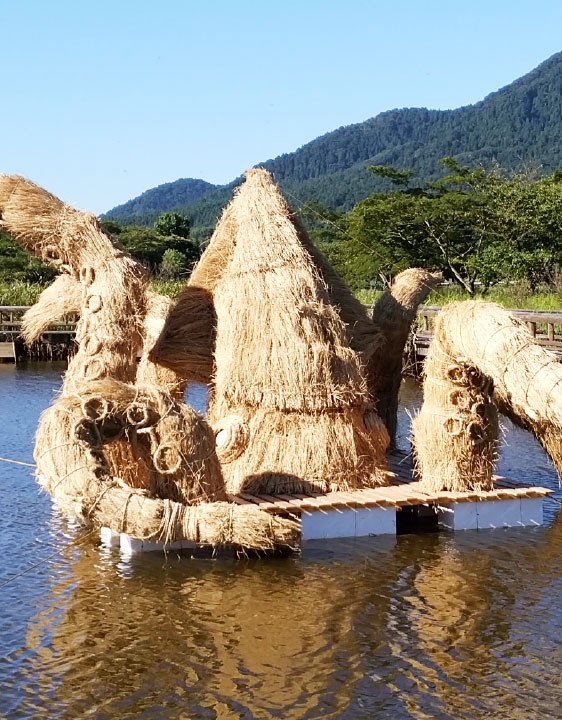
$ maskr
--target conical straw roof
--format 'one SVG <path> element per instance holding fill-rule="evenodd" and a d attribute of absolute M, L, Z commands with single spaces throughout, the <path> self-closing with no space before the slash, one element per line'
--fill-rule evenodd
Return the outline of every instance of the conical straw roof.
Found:
<path fill-rule="evenodd" d="M 249 170 L 244 184 L 239 188 L 202 259 L 195 281 L 211 278 L 216 319 L 215 371 L 210 412 L 211 423 L 218 432 L 218 450 L 229 490 L 306 491 L 359 487 L 383 482 L 384 457 L 388 438 L 384 427 L 371 408 L 361 355 L 350 346 L 347 328 L 332 298 L 327 284 L 277 188 L 266 170 Z M 212 273 L 204 269 L 209 260 L 218 257 L 224 260 Z"/>

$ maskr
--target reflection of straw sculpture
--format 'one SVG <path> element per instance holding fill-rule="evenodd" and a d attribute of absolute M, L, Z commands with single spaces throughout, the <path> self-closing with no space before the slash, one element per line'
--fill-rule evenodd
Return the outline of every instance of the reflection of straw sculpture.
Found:
<path fill-rule="evenodd" d="M 466 359 L 454 356 L 448 335 L 440 321 L 440 314 L 436 320 L 435 332 L 425 364 L 423 393 L 424 401 L 421 410 L 412 423 L 414 447 L 418 472 L 425 487 L 430 490 L 445 490 L 460 491 L 472 489 L 487 490 L 493 487 L 492 472 L 497 453 L 498 433 L 497 411 L 492 401 L 493 383 Z"/>
<path fill-rule="evenodd" d="M 329 296 L 328 290 L 301 239 L 286 206 L 267 172 L 253 169 L 226 212 L 221 234 L 214 238 L 229 262 L 213 278 L 216 319 L 216 372 L 210 407 L 210 422 L 217 431 L 217 447 L 229 491 L 305 492 L 368 486 L 384 482 L 385 453 L 388 440 L 383 424 L 371 409 L 359 355 L 348 344 L 345 327 Z M 206 253 L 219 255 L 211 242 Z"/>
<path fill-rule="evenodd" d="M 331 718 L 349 715 L 350 699 L 365 676 L 375 671 L 379 655 L 365 652 L 364 632 L 369 626 L 376 634 L 388 618 L 391 594 L 389 586 L 405 562 L 383 551 L 362 561 L 370 572 L 359 572 L 351 557 L 330 563 L 284 563 L 282 569 L 245 562 L 234 567 L 229 563 L 120 563 L 102 555 L 87 541 L 77 551 L 64 549 L 52 581 L 45 583 L 40 609 L 29 619 L 25 642 L 27 688 L 18 706 L 21 716 L 66 720 L 94 715 L 105 718 L 199 718 L 207 715 L 224 720 L 238 718 Z M 44 646 L 48 646 L 53 661 L 45 662 Z M 165 668 L 154 660 L 165 656 Z"/>
<path fill-rule="evenodd" d="M 137 374 L 136 356 L 143 343 L 148 351 L 165 311 L 161 301 L 146 295 L 143 269 L 101 231 L 96 219 L 66 207 L 58 199 L 19 177 L 0 176 L 0 208 L 3 225 L 29 252 L 52 262 L 81 284 L 82 300 L 77 331 L 78 350 L 65 375 L 61 398 L 43 415 L 37 436 L 35 456 L 41 482 L 61 505 L 82 518 L 142 537 L 239 544 L 256 549 L 273 547 L 277 543 L 294 544 L 296 528 L 292 521 L 273 519 L 258 509 L 202 502 L 225 499 L 224 485 L 214 447 L 214 436 L 206 424 L 194 411 L 171 397 L 182 390 L 175 374 L 154 368 L 145 356 Z M 195 508 L 184 503 L 200 503 Z"/>
<path fill-rule="evenodd" d="M 553 354 L 541 347 L 531 336 L 525 324 L 497 305 L 478 301 L 468 301 L 447 306 L 439 315 L 442 332 L 450 338 L 456 354 L 469 358 L 471 363 L 494 381 L 494 398 L 500 411 L 510 417 L 514 422 L 535 435 L 548 453 L 558 471 L 562 473 L 562 365 Z"/>
<path fill-rule="evenodd" d="M 370 375 L 376 410 L 386 426 L 393 445 L 395 441 L 399 391 L 401 380 L 404 349 L 416 315 L 418 305 L 423 302 L 435 284 L 440 281 L 441 275 L 417 268 L 413 268 L 404 271 L 397 276 L 391 288 L 383 294 L 375 306 L 373 313 L 374 321 L 384 337 L 384 344 L 380 352 L 375 354 Z"/>

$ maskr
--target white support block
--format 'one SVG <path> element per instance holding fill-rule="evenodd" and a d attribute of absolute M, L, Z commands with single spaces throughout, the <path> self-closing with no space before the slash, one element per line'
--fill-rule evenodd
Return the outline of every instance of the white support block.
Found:
<path fill-rule="evenodd" d="M 451 530 L 513 528 L 528 526 L 539 526 L 543 524 L 543 498 L 516 498 L 501 500 L 488 500 L 472 502 L 450 503 L 445 503 L 439 506 L 439 524 Z"/>
<path fill-rule="evenodd" d="M 122 554 L 126 555 L 130 555 L 142 552 L 142 540 L 135 539 L 125 533 L 120 533 L 120 549 Z"/>
<path fill-rule="evenodd" d="M 521 503 L 520 498 L 503 500 L 493 500 L 479 501 L 476 503 L 478 516 L 478 529 L 515 528 L 522 526 L 521 517 Z"/>
<path fill-rule="evenodd" d="M 456 503 L 444 503 L 440 504 L 438 512 L 438 521 L 441 526 L 454 531 L 458 530 L 477 529 L 478 527 L 477 502 L 468 502 Z"/>
<path fill-rule="evenodd" d="M 522 526 L 540 526 L 544 524 L 543 513 L 543 497 L 538 497 L 536 498 L 521 498 L 521 522 Z"/>
<path fill-rule="evenodd" d="M 394 508 L 362 508 L 357 510 L 346 510 L 340 511 L 333 509 L 325 511 L 315 511 L 302 515 L 301 526 L 303 540 L 338 538 L 361 537 L 372 535 L 396 534 L 396 512 Z"/>
<path fill-rule="evenodd" d="M 122 532 L 119 537 L 120 539 L 120 549 L 122 554 L 127 555 L 131 555 L 143 552 L 166 552 L 182 550 L 195 546 L 191 543 L 181 541 L 165 544 L 163 542 L 137 539 Z"/>
<path fill-rule="evenodd" d="M 358 509 L 355 514 L 356 518 L 356 522 L 355 537 L 361 537 L 375 535 L 396 534 L 396 510 L 392 507 L 387 507 L 375 508 L 366 508 Z"/>
<path fill-rule="evenodd" d="M 349 510 L 337 511 L 334 508 L 326 511 L 314 511 L 309 514 L 303 514 L 301 522 L 302 540 L 355 537 L 355 510 Z"/>
<path fill-rule="evenodd" d="M 110 548 L 114 547 L 118 547 L 120 544 L 120 534 L 114 531 L 107 527 L 102 527 L 100 531 L 100 537 L 101 543 L 105 546 Z"/>

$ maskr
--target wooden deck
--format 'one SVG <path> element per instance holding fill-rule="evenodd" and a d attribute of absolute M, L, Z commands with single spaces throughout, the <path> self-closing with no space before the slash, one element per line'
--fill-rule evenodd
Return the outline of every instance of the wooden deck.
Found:
<path fill-rule="evenodd" d="M 562 312 L 540 311 L 533 311 L 525 309 L 517 309 L 509 311 L 527 323 L 530 332 L 537 342 L 555 354 L 562 360 Z M 412 356 L 406 370 L 406 374 L 420 375 L 432 336 L 433 322 L 441 307 L 437 306 L 420 306 L 418 313 L 418 324 Z M 21 318 L 28 306 L 0 306 L 0 342 L 20 342 Z M 77 316 L 69 315 L 54 323 L 41 337 L 41 343 L 53 346 L 59 343 L 71 343 L 74 338 Z M 15 360 L 16 353 L 4 357 Z M 22 345 L 19 353 L 25 356 L 25 349 Z M 364 305 L 371 312 L 374 305 Z M 3 351 L 8 354 L 8 348 Z"/>
<path fill-rule="evenodd" d="M 336 510 L 355 510 L 363 508 L 392 508 L 399 510 L 409 506 L 431 505 L 436 506 L 454 503 L 543 498 L 553 493 L 553 490 L 525 483 L 517 483 L 500 476 L 495 476 L 495 489 L 487 491 L 453 492 L 446 491 L 436 492 L 426 491 L 412 475 L 411 464 L 406 456 L 394 455 L 390 458 L 388 475 L 389 485 L 382 487 L 345 492 L 333 492 L 314 496 L 292 495 L 253 495 L 245 493 L 229 498 L 234 502 L 241 504 L 254 504 L 271 513 L 309 514 L 313 512 Z"/>
<path fill-rule="evenodd" d="M 259 495 L 243 494 L 229 497 L 230 501 L 242 505 L 255 505 L 268 512 L 293 516 L 300 524 L 302 541 L 365 537 L 439 530 L 490 530 L 504 528 L 538 527 L 543 524 L 543 499 L 554 491 L 529 484 L 516 484 L 504 478 L 496 477 L 496 489 L 488 492 L 426 492 L 413 477 L 408 459 L 405 455 L 392 455 L 388 474 L 389 486 L 350 492 L 334 492 L 315 496 Z M 125 556 L 138 553 L 171 550 L 193 552 L 195 546 L 193 542 L 179 541 L 166 546 L 163 542 L 137 539 L 102 527 L 101 532 L 102 543 L 109 548 L 118 547 Z"/>
<path fill-rule="evenodd" d="M 15 342 L 0 342 L 0 360 L 7 360 L 16 361 L 16 357 Z"/>

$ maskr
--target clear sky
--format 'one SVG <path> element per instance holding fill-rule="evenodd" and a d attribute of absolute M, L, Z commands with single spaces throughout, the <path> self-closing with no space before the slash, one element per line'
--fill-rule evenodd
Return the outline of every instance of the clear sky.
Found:
<path fill-rule="evenodd" d="M 327 131 L 366 119 L 390 108 L 418 106 L 444 109 L 470 104 L 516 79 L 562 48 L 562 1 L 472 0 L 394 0 L 113 0 L 0 0 L 0 172 L 23 174 L 79 208 L 101 213 L 156 185 L 183 177 L 199 177 L 214 183 L 226 183 L 256 163 L 293 150 Z"/>

